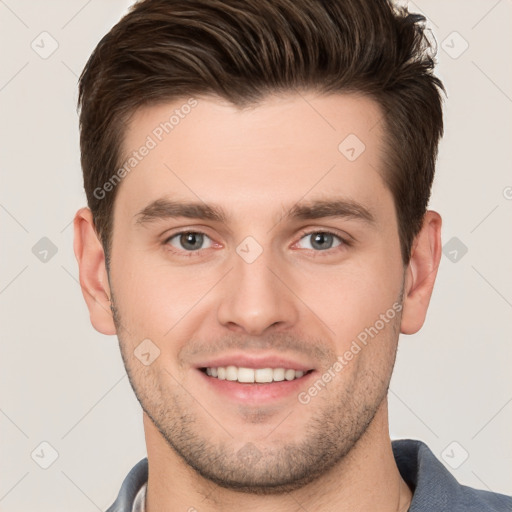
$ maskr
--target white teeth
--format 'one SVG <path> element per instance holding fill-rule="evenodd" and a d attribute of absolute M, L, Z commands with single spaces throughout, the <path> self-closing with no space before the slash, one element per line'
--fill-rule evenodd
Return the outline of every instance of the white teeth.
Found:
<path fill-rule="evenodd" d="M 299 370 L 280 368 L 267 368 L 255 369 L 242 367 L 230 366 L 224 367 L 209 367 L 205 369 L 208 376 L 215 377 L 221 380 L 237 381 L 241 383 L 267 383 L 285 381 L 283 380 L 291 381 L 303 377 L 305 372 Z"/>
<path fill-rule="evenodd" d="M 237 380 L 238 376 L 238 372 L 236 367 L 234 366 L 229 366 L 227 367 L 226 368 L 226 380 L 233 381 Z"/>
<path fill-rule="evenodd" d="M 262 383 L 268 383 L 273 381 L 273 370 L 270 368 L 264 368 L 262 369 L 256 369 L 255 372 L 255 382 Z"/>
<path fill-rule="evenodd" d="M 289 381 L 293 380 L 295 377 L 295 370 L 289 369 L 288 368 L 285 372 L 285 379 Z"/>
<path fill-rule="evenodd" d="M 285 377 L 285 369 L 283 368 L 278 368 L 273 370 L 273 380 L 276 381 L 283 381 Z"/>
<path fill-rule="evenodd" d="M 253 369 L 240 367 L 239 369 L 238 367 L 238 381 L 244 383 L 251 383 L 255 382 L 255 372 Z"/>

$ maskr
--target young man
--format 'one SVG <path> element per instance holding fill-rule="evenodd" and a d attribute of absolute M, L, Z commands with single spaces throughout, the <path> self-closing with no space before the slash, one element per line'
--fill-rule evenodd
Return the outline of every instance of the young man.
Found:
<path fill-rule="evenodd" d="M 80 266 L 80 281 L 94 328 L 105 334 L 116 334 L 132 387 L 142 407 L 148 457 L 133 467 L 110 511 L 271 511 L 510 511 L 512 498 L 460 486 L 421 441 L 389 441 L 387 396 L 399 335 L 416 333 L 424 322 L 441 255 L 440 215 L 427 209 L 442 125 L 441 82 L 434 76 L 420 17 L 395 9 L 385 0 L 147 0 L 139 3 L 99 42 L 80 79 L 82 171 L 89 205 L 75 217 L 75 252 Z"/>

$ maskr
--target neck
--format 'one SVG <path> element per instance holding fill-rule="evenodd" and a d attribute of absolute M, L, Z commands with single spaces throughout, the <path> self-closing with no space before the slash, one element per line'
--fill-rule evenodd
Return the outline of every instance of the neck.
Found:
<path fill-rule="evenodd" d="M 385 400 L 368 429 L 346 457 L 320 478 L 300 489 L 281 495 L 257 495 L 225 489 L 203 478 L 177 455 L 167 443 L 150 419 L 144 413 L 144 421 L 149 467 L 149 473 L 146 497 L 146 512 L 170 511 L 232 512 L 242 510 L 249 512 L 262 512 L 278 510 L 283 512 L 296 511 L 298 507 L 309 512 L 329 511 L 346 512 L 377 510 L 384 512 L 402 512 L 407 510 L 412 496 L 411 491 L 400 475 L 392 452 L 388 429 L 387 404 Z"/>

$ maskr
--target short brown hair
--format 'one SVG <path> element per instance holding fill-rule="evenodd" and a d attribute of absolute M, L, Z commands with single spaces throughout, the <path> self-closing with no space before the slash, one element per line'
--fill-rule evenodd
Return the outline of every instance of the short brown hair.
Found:
<path fill-rule="evenodd" d="M 433 75 L 434 63 L 424 26 L 424 17 L 393 6 L 391 0 L 144 0 L 134 4 L 127 15 L 104 36 L 88 60 L 79 81 L 80 141 L 85 190 L 96 228 L 107 254 L 111 244 L 112 214 L 117 187 L 104 197 L 98 198 L 97 189 L 107 182 L 119 166 L 124 132 L 130 117 L 139 107 L 196 95 L 215 95 L 237 106 L 257 105 L 267 94 L 304 89 L 322 93 L 355 92 L 366 95 L 377 101 L 383 113 L 386 154 L 386 171 L 383 177 L 394 198 L 404 265 L 409 261 L 412 241 L 420 229 L 429 200 L 439 140 L 443 132 L 441 91 L 445 91 L 440 80 Z"/>

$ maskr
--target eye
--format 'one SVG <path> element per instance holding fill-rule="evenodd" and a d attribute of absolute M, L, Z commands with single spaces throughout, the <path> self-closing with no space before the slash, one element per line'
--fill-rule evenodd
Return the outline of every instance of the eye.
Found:
<path fill-rule="evenodd" d="M 197 251 L 201 249 L 209 248 L 212 244 L 212 240 L 206 235 L 204 233 L 187 231 L 175 234 L 166 240 L 166 244 L 167 243 L 177 249 L 184 250 L 188 252 Z"/>
<path fill-rule="evenodd" d="M 304 246 L 300 248 L 311 249 L 319 251 L 327 250 L 341 245 L 345 242 L 340 237 L 332 233 L 323 231 L 317 231 L 308 233 L 300 239 L 299 244 L 304 240 Z"/>

